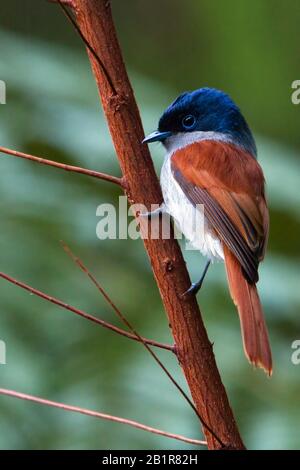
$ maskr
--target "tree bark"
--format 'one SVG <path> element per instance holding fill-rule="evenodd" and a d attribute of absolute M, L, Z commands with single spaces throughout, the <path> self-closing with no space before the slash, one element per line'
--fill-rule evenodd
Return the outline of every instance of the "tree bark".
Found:
<path fill-rule="evenodd" d="M 182 298 L 182 294 L 190 285 L 190 281 L 183 257 L 177 241 L 173 239 L 167 240 L 156 240 L 146 239 L 144 242 L 174 338 L 178 359 L 183 371 L 195 405 L 199 413 L 226 447 L 240 449 L 244 448 L 229 402 L 216 365 L 212 347 L 202 320 L 197 302 L 194 297 Z M 130 203 L 145 204 L 149 209 L 151 204 L 162 202 L 162 196 L 160 187 L 147 146 L 141 144 L 144 134 L 139 112 L 124 64 L 111 13 L 110 0 L 72 0 L 78 24 L 84 36 L 100 58 L 105 67 L 107 74 L 89 50 L 90 59 L 110 131 L 126 185 L 126 193 Z M 209 449 L 218 449 L 222 446 L 204 426 Z"/>

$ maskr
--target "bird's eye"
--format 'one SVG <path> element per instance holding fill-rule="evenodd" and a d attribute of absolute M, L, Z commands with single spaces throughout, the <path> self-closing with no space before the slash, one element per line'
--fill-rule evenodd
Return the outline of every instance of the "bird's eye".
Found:
<path fill-rule="evenodd" d="M 195 126 L 196 120 L 195 116 L 191 115 L 186 115 L 182 120 L 182 124 L 183 128 L 189 130 L 191 129 Z"/>

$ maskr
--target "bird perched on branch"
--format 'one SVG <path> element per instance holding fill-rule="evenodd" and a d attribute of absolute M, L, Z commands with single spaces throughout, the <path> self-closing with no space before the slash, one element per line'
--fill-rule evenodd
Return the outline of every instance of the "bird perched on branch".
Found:
<path fill-rule="evenodd" d="M 267 330 L 257 288 L 259 263 L 263 260 L 267 244 L 269 228 L 269 216 L 265 193 L 265 185 L 263 172 L 258 162 L 255 142 L 251 132 L 240 110 L 228 95 L 221 91 L 209 88 L 204 88 L 181 94 L 165 111 L 159 121 L 158 130 L 146 137 L 143 142 L 147 143 L 159 141 L 165 146 L 166 154 L 161 173 L 161 185 L 164 198 L 164 202 L 157 213 L 165 212 L 171 215 L 185 236 L 195 249 L 199 249 L 208 260 L 200 280 L 191 286 L 186 295 L 196 294 L 200 288 L 210 263 L 215 259 L 220 259 L 225 261 L 230 294 L 239 312 L 245 354 L 251 363 L 264 369 L 268 374 L 272 374 L 272 359 Z M 200 216 L 202 228 L 195 226 L 195 219 Z"/>

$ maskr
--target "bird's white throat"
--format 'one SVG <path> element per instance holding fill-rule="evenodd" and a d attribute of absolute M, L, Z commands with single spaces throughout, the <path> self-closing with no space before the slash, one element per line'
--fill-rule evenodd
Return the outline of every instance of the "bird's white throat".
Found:
<path fill-rule="evenodd" d="M 166 139 L 164 142 L 164 145 L 166 149 L 168 154 L 172 154 L 177 150 L 199 141 L 208 140 L 230 143 L 234 143 L 232 138 L 228 135 L 223 133 L 208 131 L 207 132 L 203 131 L 197 131 L 193 132 L 181 132 L 174 134 Z"/>

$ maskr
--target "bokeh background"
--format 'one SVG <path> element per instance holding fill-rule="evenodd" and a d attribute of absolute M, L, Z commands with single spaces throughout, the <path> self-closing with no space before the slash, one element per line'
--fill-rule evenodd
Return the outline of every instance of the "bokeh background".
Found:
<path fill-rule="evenodd" d="M 237 315 L 228 295 L 223 265 L 215 264 L 210 271 L 199 299 L 210 338 L 214 343 L 216 358 L 244 439 L 249 448 L 295 449 L 300 447 L 299 422 L 300 365 L 291 364 L 292 342 L 300 337 L 299 295 L 300 173 L 300 107 L 291 103 L 291 83 L 299 77 L 299 39 L 300 3 L 296 0 L 227 0 L 130 0 L 113 0 L 113 10 L 125 58 L 141 111 L 146 132 L 153 130 L 162 111 L 180 92 L 204 86 L 218 87 L 229 93 L 242 108 L 257 139 L 260 160 L 266 176 L 271 214 L 271 230 L 268 254 L 260 270 L 261 280 L 259 286 L 270 332 L 275 366 L 272 380 L 249 366 L 243 355 Z M 83 275 L 63 252 L 59 240 L 64 239 L 93 271 L 122 310 L 142 334 L 163 341 L 171 340 L 160 298 L 141 241 L 121 240 L 101 241 L 96 238 L 96 207 L 107 201 L 117 206 L 119 191 L 110 184 L 0 155 L 1 270 L 102 318 L 118 324 L 113 313 Z M 192 412 L 141 346 L 115 335 L 0 280 L 0 338 L 7 344 L 7 365 L 0 365 L 0 386 L 25 392 L 134 419 L 171 431 L 198 437 L 199 426 Z M 7 82 L 7 104 L 0 107 L 0 145 L 46 157 L 119 175 L 118 165 L 98 100 L 96 88 L 83 46 L 57 5 L 41 0 L 7 0 L 1 2 L 0 39 L 0 78 Z M 126 427 L 0 396 L 0 449 L 185 449 L 190 446 Z M 192 278 L 197 278 L 204 262 L 199 253 L 184 252 Z M 180 382 L 185 386 L 177 362 L 167 353 L 159 354 Z M 158 145 L 151 148 L 158 172 L 163 158 L 163 150 Z"/>

